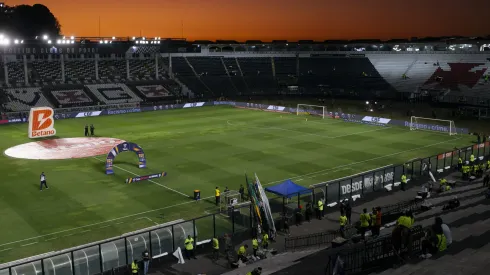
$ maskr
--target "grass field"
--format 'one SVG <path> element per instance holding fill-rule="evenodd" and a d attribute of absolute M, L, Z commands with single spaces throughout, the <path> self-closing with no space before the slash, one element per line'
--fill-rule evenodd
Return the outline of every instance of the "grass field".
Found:
<path fill-rule="evenodd" d="M 257 173 L 265 186 L 290 178 L 305 186 L 390 164 L 397 164 L 414 158 L 434 155 L 471 142 L 470 136 L 451 136 L 437 133 L 410 131 L 406 128 L 373 126 L 309 117 L 308 121 L 299 116 L 240 109 L 222 106 L 123 115 L 62 120 L 56 122 L 58 137 L 81 137 L 85 123 L 94 123 L 97 136 L 118 138 L 137 143 L 145 150 L 148 167 L 144 170 L 138 169 L 136 156 L 131 153 L 119 155 L 115 161 L 115 175 L 104 175 L 104 156 L 83 159 L 63 160 L 30 160 L 14 159 L 1 155 L 0 170 L 2 177 L 0 184 L 0 262 L 6 261 L 116 236 L 126 232 L 178 219 L 187 219 L 218 211 L 212 203 L 215 187 L 235 189 L 244 182 L 244 172 Z M 2 152 L 9 147 L 31 141 L 27 137 L 27 125 L 5 125 L 0 128 L 0 145 Z M 123 182 L 129 176 L 156 173 L 166 171 L 168 176 L 154 181 L 128 185 Z M 210 203 L 191 204 L 189 197 L 195 189 L 200 189 L 203 197 L 211 197 Z M 43 192 L 39 191 L 39 173 L 46 172 L 50 189 Z"/>

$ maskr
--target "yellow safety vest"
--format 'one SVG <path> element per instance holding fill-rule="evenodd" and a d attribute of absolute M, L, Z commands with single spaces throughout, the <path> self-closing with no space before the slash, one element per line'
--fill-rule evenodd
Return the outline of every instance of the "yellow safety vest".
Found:
<path fill-rule="evenodd" d="M 258 245 L 258 241 L 255 237 L 252 241 L 252 245 L 253 249 L 258 249 L 259 243 Z"/>
<path fill-rule="evenodd" d="M 318 207 L 321 212 L 323 209 L 323 203 L 320 199 L 318 202 Z"/>
<path fill-rule="evenodd" d="M 448 184 L 445 189 L 447 190 L 445 191 L 450 191 L 451 189 L 451 188 Z"/>
<path fill-rule="evenodd" d="M 487 166 L 490 166 L 490 160 L 487 161 Z"/>
<path fill-rule="evenodd" d="M 472 162 L 475 161 L 475 156 L 472 154 L 470 157 L 470 161 Z"/>
<path fill-rule="evenodd" d="M 188 250 L 193 250 L 193 242 L 194 242 L 193 238 L 187 238 L 185 241 L 185 249 Z"/>
<path fill-rule="evenodd" d="M 220 196 L 220 191 L 217 189 L 215 189 L 215 196 L 218 197 Z"/>
<path fill-rule="evenodd" d="M 438 240 L 437 249 L 438 247 L 439 252 L 445 251 L 447 247 L 447 242 L 446 238 L 444 234 L 439 234 L 435 236 L 437 236 Z"/>
<path fill-rule="evenodd" d="M 462 164 L 463 162 L 461 158 L 459 158 L 458 161 L 459 164 Z"/>
<path fill-rule="evenodd" d="M 267 233 L 266 232 L 263 236 L 262 243 L 263 245 L 267 245 L 268 243 L 269 237 Z"/>
<path fill-rule="evenodd" d="M 443 178 L 443 179 L 440 180 L 440 184 L 443 185 L 447 183 L 447 180 Z"/>
<path fill-rule="evenodd" d="M 403 226 L 407 228 L 411 228 L 412 224 L 412 219 L 410 217 L 404 216 L 400 216 L 402 217 L 399 217 L 397 221 L 399 225 Z"/>
<path fill-rule="evenodd" d="M 212 241 L 214 250 L 215 249 L 219 249 L 219 242 L 217 238 L 213 238 Z"/>
<path fill-rule="evenodd" d="M 137 274 L 138 272 L 138 264 L 137 264 L 133 262 L 131 265 L 132 272 L 133 274 Z"/>
<path fill-rule="evenodd" d="M 347 222 L 347 217 L 345 216 L 340 216 L 339 220 L 340 226 L 345 226 Z"/>
<path fill-rule="evenodd" d="M 370 218 L 369 214 L 365 213 L 367 214 L 362 213 L 360 216 L 361 227 L 369 227 L 369 224 Z"/>
<path fill-rule="evenodd" d="M 407 179 L 405 175 L 402 175 L 401 177 L 401 181 L 402 183 L 406 183 L 407 181 Z"/>
<path fill-rule="evenodd" d="M 241 246 L 238 251 L 237 254 L 240 256 L 245 255 L 246 251 L 245 247 L 243 246 Z"/>

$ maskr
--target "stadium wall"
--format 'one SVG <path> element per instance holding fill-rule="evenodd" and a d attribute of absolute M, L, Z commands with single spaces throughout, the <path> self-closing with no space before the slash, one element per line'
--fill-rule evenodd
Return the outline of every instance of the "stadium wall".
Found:
<path fill-rule="evenodd" d="M 171 104 L 145 107 L 125 108 L 99 111 L 75 112 L 60 112 L 55 110 L 54 119 L 61 119 L 91 117 L 110 115 L 114 115 L 156 111 L 176 109 L 193 108 L 207 106 L 212 106 L 225 105 L 242 108 L 274 112 L 289 113 L 296 114 L 297 108 L 272 105 L 240 102 L 228 101 L 215 101 L 213 102 L 200 102 L 180 104 Z M 412 122 L 405 120 L 397 120 L 386 118 L 360 115 L 356 114 L 333 112 L 327 112 L 328 116 L 334 119 L 342 119 L 343 121 L 357 123 L 379 126 L 393 126 L 410 127 Z M 419 124 L 418 127 L 446 133 L 450 130 L 448 126 L 444 125 L 430 124 Z M 0 120 L 0 124 L 23 123 L 27 122 L 27 118 L 15 118 L 17 119 Z M 456 127 L 457 134 L 468 134 L 470 129 Z"/>

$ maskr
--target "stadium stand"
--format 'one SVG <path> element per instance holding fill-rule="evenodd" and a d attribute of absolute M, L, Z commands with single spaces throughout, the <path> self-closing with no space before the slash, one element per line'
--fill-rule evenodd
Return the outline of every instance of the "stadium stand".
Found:
<path fill-rule="evenodd" d="M 100 79 L 118 80 L 127 78 L 126 67 L 126 63 L 124 59 L 111 59 L 113 60 L 105 59 L 100 59 L 102 60 L 98 60 L 99 76 Z"/>
<path fill-rule="evenodd" d="M 64 107 L 81 106 L 86 105 L 86 106 L 90 105 L 94 105 L 94 103 L 92 99 L 81 89 L 72 90 L 57 90 L 51 91 L 52 94 L 58 104 L 58 106 L 60 105 Z"/>
<path fill-rule="evenodd" d="M 124 84 L 119 84 L 113 83 L 115 84 L 101 84 L 85 85 L 90 91 L 92 93 L 96 96 L 98 100 L 106 104 L 114 104 L 125 103 L 140 102 L 142 101 L 137 95 L 133 93 L 129 87 Z"/>
<path fill-rule="evenodd" d="M 35 60 L 30 63 L 32 70 L 32 81 L 37 82 L 49 82 L 54 81 L 61 82 L 62 79 L 61 64 L 59 60 Z"/>
<path fill-rule="evenodd" d="M 24 83 L 25 79 L 24 67 L 22 63 L 18 62 L 7 62 L 8 78 L 10 83 Z"/>
<path fill-rule="evenodd" d="M 130 78 L 140 80 L 151 80 L 155 78 L 156 71 L 155 68 L 155 63 L 153 59 L 131 59 L 130 61 L 129 59 Z"/>
<path fill-rule="evenodd" d="M 66 81 L 68 82 L 72 81 L 78 84 L 86 80 L 96 80 L 95 66 L 95 62 L 92 60 L 66 60 L 65 63 L 65 67 Z"/>
<path fill-rule="evenodd" d="M 4 105 L 5 110 L 10 111 L 23 111 L 28 110 L 32 107 L 40 107 L 45 106 L 52 107 L 52 106 L 47 99 L 43 94 L 40 88 L 12 88 L 8 89 L 5 89 L 6 95 L 8 97 L 8 101 Z"/>

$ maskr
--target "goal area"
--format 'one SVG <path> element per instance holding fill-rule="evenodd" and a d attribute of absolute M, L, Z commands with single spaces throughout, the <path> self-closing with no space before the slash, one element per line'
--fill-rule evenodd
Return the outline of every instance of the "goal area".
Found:
<path fill-rule="evenodd" d="M 446 120 L 429 118 L 412 116 L 410 122 L 410 130 L 414 131 L 415 130 L 431 131 L 432 132 L 446 133 L 452 136 L 457 134 L 457 130 L 455 124 L 453 120 Z"/>
<path fill-rule="evenodd" d="M 312 115 L 321 117 L 322 119 L 325 118 L 327 112 L 327 108 L 324 106 L 314 105 L 302 104 L 298 104 L 297 107 L 296 112 L 297 110 L 296 115 Z"/>

